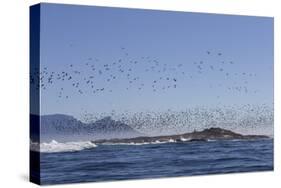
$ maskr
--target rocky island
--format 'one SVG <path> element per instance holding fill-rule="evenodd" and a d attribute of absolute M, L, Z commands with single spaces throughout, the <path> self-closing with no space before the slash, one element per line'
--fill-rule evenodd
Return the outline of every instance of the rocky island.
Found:
<path fill-rule="evenodd" d="M 260 139 L 268 139 L 269 137 L 265 135 L 244 135 L 233 132 L 232 131 L 220 128 L 208 128 L 210 129 L 205 129 L 202 131 L 194 131 L 190 133 L 187 133 L 175 135 L 155 136 L 145 136 L 130 138 L 118 139 L 120 138 L 114 139 L 104 139 L 92 141 L 93 143 L 98 144 L 121 144 L 119 143 L 127 144 L 131 144 L 129 143 L 135 144 L 156 143 L 178 142 L 192 142 L 199 141 L 220 140 L 233 140 L 237 139 L 241 140 Z"/>

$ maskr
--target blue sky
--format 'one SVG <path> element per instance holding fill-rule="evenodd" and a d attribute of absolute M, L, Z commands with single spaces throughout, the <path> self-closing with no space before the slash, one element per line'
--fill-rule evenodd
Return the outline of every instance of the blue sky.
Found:
<path fill-rule="evenodd" d="M 113 8 L 48 4 L 42 4 L 41 11 L 41 72 L 45 68 L 48 73 L 53 72 L 57 73 L 66 72 L 73 75 L 71 80 L 63 81 L 54 79 L 53 84 L 46 84 L 46 88 L 41 90 L 41 114 L 63 113 L 79 117 L 83 112 L 94 113 L 117 111 L 130 111 L 135 112 L 148 110 L 159 111 L 170 109 L 181 110 L 196 106 L 238 105 L 245 104 L 264 104 L 272 105 L 273 101 L 273 18 L 263 17 L 241 16 L 165 11 Z M 94 89 L 86 83 L 90 76 L 94 76 L 93 81 Z M 84 94 L 80 94 L 72 84 L 80 82 L 79 88 Z M 104 70 L 104 64 L 109 64 L 110 71 Z M 138 78 L 133 83 L 129 83 L 127 73 L 131 80 Z M 96 88 L 105 90 L 93 93 Z M 95 66 L 95 71 L 91 70 L 90 65 Z M 80 75 L 74 73 L 75 70 L 81 72 Z M 154 83 L 157 91 L 152 91 Z M 102 74 L 98 74 L 98 70 L 102 70 Z M 125 70 L 121 74 L 119 69 Z M 112 79 L 114 75 L 116 79 Z"/>

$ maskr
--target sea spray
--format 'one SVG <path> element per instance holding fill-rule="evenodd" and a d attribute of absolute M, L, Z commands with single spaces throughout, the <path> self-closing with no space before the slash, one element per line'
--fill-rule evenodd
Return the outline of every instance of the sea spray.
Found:
<path fill-rule="evenodd" d="M 78 151 L 86 149 L 89 149 L 97 147 L 98 146 L 89 141 L 73 142 L 69 142 L 61 143 L 54 140 L 50 141 L 52 142 L 44 142 L 39 144 L 35 142 L 30 141 L 30 149 L 33 151 L 41 152 L 46 153 L 66 152 L 71 152 Z"/>

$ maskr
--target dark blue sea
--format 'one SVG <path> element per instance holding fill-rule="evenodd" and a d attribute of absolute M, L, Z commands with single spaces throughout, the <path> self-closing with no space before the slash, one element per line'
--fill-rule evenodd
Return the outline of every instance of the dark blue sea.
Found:
<path fill-rule="evenodd" d="M 136 145 L 99 145 L 94 148 L 71 152 L 41 153 L 41 184 L 47 184 L 91 182 L 136 179 L 151 178 L 170 177 L 199 175 L 243 172 L 264 171 L 273 170 L 273 139 L 262 140 L 232 141 L 188 142 L 158 144 Z"/>

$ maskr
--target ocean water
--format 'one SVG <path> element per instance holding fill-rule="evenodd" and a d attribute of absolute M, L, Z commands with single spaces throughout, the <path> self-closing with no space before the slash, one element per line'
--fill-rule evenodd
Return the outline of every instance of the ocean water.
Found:
<path fill-rule="evenodd" d="M 158 144 L 130 145 L 98 145 L 94 147 L 87 147 L 81 150 L 48 152 L 41 152 L 41 184 L 48 184 L 91 182 L 136 179 L 150 178 L 172 177 L 198 175 L 216 174 L 273 170 L 273 139 L 262 139 L 260 140 L 242 140 L 222 141 L 167 143 Z"/>

